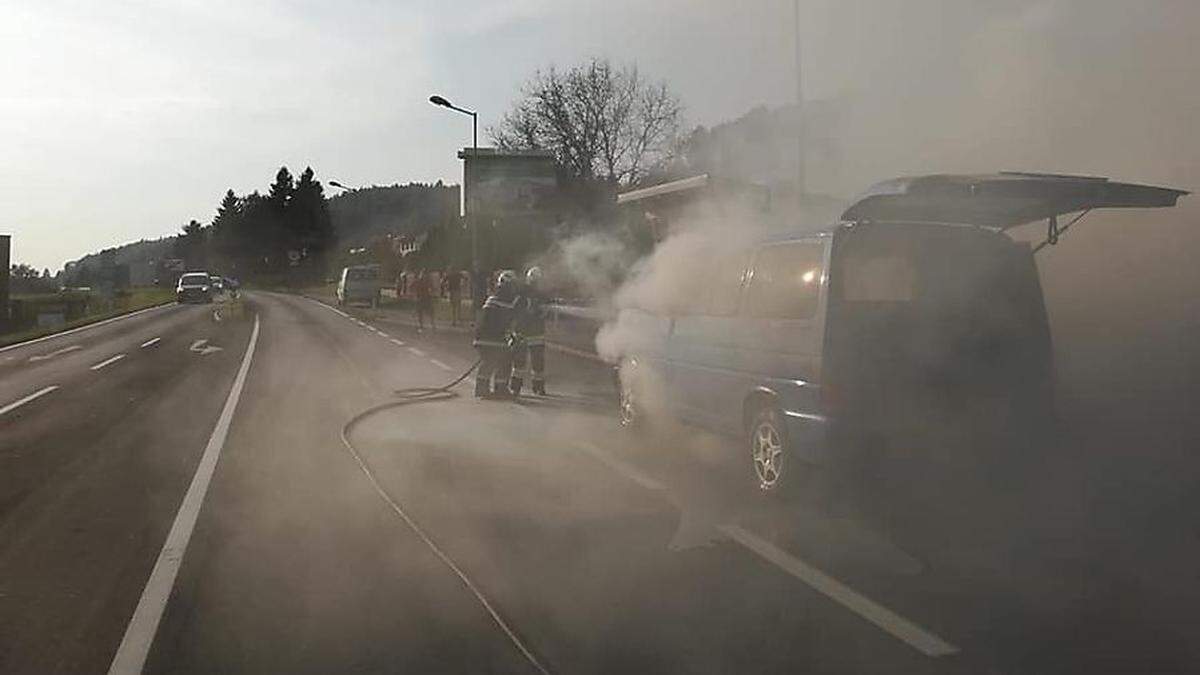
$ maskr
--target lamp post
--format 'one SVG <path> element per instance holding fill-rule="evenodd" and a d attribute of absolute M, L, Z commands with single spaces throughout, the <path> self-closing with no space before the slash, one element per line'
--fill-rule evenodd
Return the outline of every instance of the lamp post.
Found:
<path fill-rule="evenodd" d="M 478 225 L 476 216 L 471 206 L 469 190 L 470 181 L 466 171 L 464 171 L 463 200 L 471 236 L 471 264 L 472 302 L 473 310 L 477 310 L 483 299 L 479 291 L 480 287 L 487 287 L 480 283 L 478 245 Z M 452 110 L 470 116 L 472 120 L 472 159 L 478 160 L 477 112 L 456 106 L 442 96 L 434 95 L 428 99 L 432 104 Z M 470 166 L 469 162 L 465 163 L 465 167 Z"/>

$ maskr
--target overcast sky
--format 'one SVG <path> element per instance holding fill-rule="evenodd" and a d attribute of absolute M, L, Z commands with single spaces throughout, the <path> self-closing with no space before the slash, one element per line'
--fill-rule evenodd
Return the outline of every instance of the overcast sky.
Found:
<path fill-rule="evenodd" d="M 569 64 L 594 55 L 637 64 L 646 75 L 666 79 L 685 102 L 689 123 L 710 124 L 737 116 L 756 105 L 793 99 L 792 0 L 606 0 L 249 2 L 212 0 L 75 2 L 0 0 L 0 232 L 14 235 L 14 260 L 57 269 L 65 260 L 127 241 L 173 233 L 191 217 L 208 222 L 223 191 L 264 189 L 281 163 L 352 185 L 460 179 L 455 150 L 469 140 L 469 120 L 426 103 L 432 92 L 481 111 L 481 125 L 494 123 L 532 70 L 552 63 Z M 1200 19 L 1194 0 L 910 0 L 801 0 L 806 95 L 817 98 L 852 94 L 865 104 L 855 113 L 857 151 L 850 179 L 864 182 L 903 172 L 972 169 L 984 164 L 1111 173 L 1160 182 L 1195 181 L 1200 90 L 1194 53 Z"/>

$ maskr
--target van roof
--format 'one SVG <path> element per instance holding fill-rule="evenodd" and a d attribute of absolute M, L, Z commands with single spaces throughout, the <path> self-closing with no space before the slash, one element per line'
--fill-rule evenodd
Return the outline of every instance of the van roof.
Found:
<path fill-rule="evenodd" d="M 1099 208 L 1146 208 L 1175 206 L 1178 197 L 1190 194 L 1183 190 L 1111 181 L 1104 177 L 1018 172 L 1002 172 L 993 174 L 938 174 L 897 178 L 877 183 L 857 198 L 842 214 L 843 221 L 883 220 L 974 225 L 1003 229 L 1068 213 Z"/>

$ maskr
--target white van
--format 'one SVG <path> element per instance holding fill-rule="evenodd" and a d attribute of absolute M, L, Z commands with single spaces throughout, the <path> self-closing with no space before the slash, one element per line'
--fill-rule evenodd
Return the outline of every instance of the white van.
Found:
<path fill-rule="evenodd" d="M 338 306 L 342 306 L 355 302 L 365 302 L 374 307 L 378 307 L 381 291 L 381 273 L 379 265 L 347 266 L 341 272 L 336 292 Z"/>

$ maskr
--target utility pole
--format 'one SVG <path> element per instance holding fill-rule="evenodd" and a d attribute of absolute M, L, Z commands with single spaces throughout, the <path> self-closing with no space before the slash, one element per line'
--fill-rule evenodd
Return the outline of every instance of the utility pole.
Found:
<path fill-rule="evenodd" d="M 794 14 L 794 57 L 796 84 L 796 122 L 797 144 L 797 198 L 798 202 L 802 200 L 806 191 L 806 156 L 805 121 L 803 87 L 801 37 L 800 0 L 794 0 L 793 4 Z"/>

